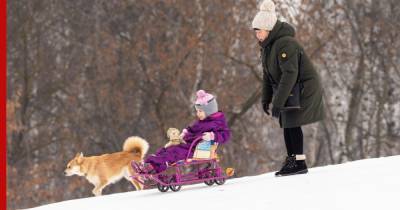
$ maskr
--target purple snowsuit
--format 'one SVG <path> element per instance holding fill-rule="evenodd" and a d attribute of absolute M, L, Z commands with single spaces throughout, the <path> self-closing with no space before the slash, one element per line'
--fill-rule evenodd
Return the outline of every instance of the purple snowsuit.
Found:
<path fill-rule="evenodd" d="M 223 113 L 221 112 L 216 112 L 203 120 L 199 120 L 195 121 L 192 125 L 186 128 L 188 133 L 183 137 L 187 144 L 182 144 L 159 149 L 155 154 L 151 155 L 145 159 L 145 163 L 151 163 L 151 164 L 157 172 L 157 173 L 163 171 L 167 168 L 167 164 L 171 164 L 180 160 L 186 159 L 189 150 L 192 142 L 196 139 L 202 136 L 204 132 L 213 132 L 215 136 L 214 141 L 220 144 L 226 143 L 230 138 L 230 131 L 229 129 Z M 195 146 L 193 146 L 191 153 L 189 157 L 192 157 L 194 152 Z"/>

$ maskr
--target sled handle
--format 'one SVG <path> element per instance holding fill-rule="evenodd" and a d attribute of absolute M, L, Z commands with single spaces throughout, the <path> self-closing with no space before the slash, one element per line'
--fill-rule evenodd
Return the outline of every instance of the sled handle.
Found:
<path fill-rule="evenodd" d="M 187 155 L 186 160 L 190 158 L 189 157 L 193 147 L 197 142 L 202 140 L 202 137 L 197 137 L 191 144 L 190 148 Z"/>

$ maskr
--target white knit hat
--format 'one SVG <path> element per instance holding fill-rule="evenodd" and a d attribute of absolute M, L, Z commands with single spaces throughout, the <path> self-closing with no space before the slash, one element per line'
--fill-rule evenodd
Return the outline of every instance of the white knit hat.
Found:
<path fill-rule="evenodd" d="M 260 11 L 257 13 L 252 22 L 252 28 L 255 29 L 261 29 L 265 30 L 270 31 L 272 30 L 277 21 L 277 16 L 275 10 L 275 3 L 270 0 L 265 0 L 261 3 L 260 7 Z"/>

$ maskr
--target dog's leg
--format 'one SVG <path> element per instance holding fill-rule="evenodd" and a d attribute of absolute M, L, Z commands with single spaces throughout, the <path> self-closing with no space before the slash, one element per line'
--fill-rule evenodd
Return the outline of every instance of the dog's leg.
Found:
<path fill-rule="evenodd" d="M 92 191 L 92 193 L 96 196 L 100 196 L 102 195 L 102 191 L 103 189 L 107 184 L 106 180 L 102 179 L 101 178 L 99 182 L 96 186 L 95 184 L 95 187 Z"/>
<path fill-rule="evenodd" d="M 95 196 L 99 196 L 102 194 L 100 193 L 99 195 L 98 188 L 96 185 L 95 187 L 92 191 L 92 192 L 94 195 Z"/>
<path fill-rule="evenodd" d="M 130 177 L 135 173 L 131 167 L 126 167 L 128 168 L 127 173 L 128 171 L 128 176 L 125 175 L 124 178 L 129 181 L 133 184 L 136 190 L 142 190 L 143 188 L 143 184 L 142 184 L 138 182 L 132 178 Z M 138 177 L 139 179 L 141 178 L 139 177 Z"/>
<path fill-rule="evenodd" d="M 135 180 L 130 179 L 132 180 L 130 180 L 131 182 L 134 186 L 137 191 L 142 190 L 143 189 L 143 185 L 138 182 Z"/>

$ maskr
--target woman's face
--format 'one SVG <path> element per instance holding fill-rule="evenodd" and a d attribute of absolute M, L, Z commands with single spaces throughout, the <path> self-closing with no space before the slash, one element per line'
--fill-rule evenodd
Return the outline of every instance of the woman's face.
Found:
<path fill-rule="evenodd" d="M 268 36 L 269 35 L 269 31 L 268 31 L 261 29 L 256 29 L 255 31 L 257 39 L 261 42 L 265 40 Z"/>
<path fill-rule="evenodd" d="M 206 118 L 206 115 L 204 111 L 200 109 L 197 109 L 196 107 L 196 114 L 199 119 L 202 120 Z"/>

